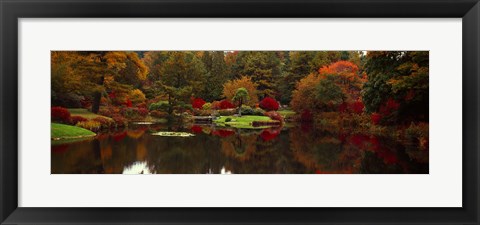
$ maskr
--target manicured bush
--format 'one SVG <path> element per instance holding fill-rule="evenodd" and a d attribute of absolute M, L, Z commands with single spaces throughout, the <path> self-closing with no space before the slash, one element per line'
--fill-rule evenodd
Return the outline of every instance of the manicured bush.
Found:
<path fill-rule="evenodd" d="M 260 102 L 259 106 L 263 109 L 267 111 L 274 111 L 278 110 L 279 106 L 279 104 L 275 99 L 270 97 L 266 97 Z"/>
<path fill-rule="evenodd" d="M 170 106 L 169 105 L 168 101 L 160 101 L 156 103 L 152 103 L 149 107 L 149 111 L 157 110 L 165 112 L 167 112 Z"/>
<path fill-rule="evenodd" d="M 244 115 L 254 115 L 255 113 L 254 109 L 251 108 L 251 107 L 244 105 L 241 108 L 241 114 Z"/>
<path fill-rule="evenodd" d="M 51 120 L 54 122 L 58 122 L 69 123 L 70 121 L 71 115 L 69 111 L 65 108 L 61 107 L 52 107 L 51 110 Z"/>
<path fill-rule="evenodd" d="M 219 107 L 221 108 L 219 109 L 230 109 L 235 108 L 235 105 L 229 101 L 227 100 L 222 100 L 220 103 Z"/>
<path fill-rule="evenodd" d="M 104 117 L 96 117 L 93 119 L 92 120 L 100 123 L 101 124 L 101 128 L 103 129 L 107 129 L 111 127 L 113 123 L 114 122 Z"/>
<path fill-rule="evenodd" d="M 87 121 L 82 121 L 77 123 L 76 126 L 86 129 L 87 129 L 94 132 L 99 131 L 101 129 L 101 125 L 100 122 L 95 121 L 91 120 Z"/>
<path fill-rule="evenodd" d="M 210 103 L 205 103 L 202 107 L 203 110 L 208 110 L 212 108 L 212 104 Z"/>
<path fill-rule="evenodd" d="M 70 124 L 75 125 L 79 122 L 84 122 L 88 120 L 88 119 L 85 118 L 81 116 L 71 116 L 70 120 Z"/>
<path fill-rule="evenodd" d="M 207 103 L 201 98 L 193 98 L 191 102 L 192 107 L 196 109 L 202 109 L 203 105 Z"/>
<path fill-rule="evenodd" d="M 264 115 L 265 112 L 266 111 L 260 108 L 257 108 L 253 110 L 253 115 L 261 116 Z"/>

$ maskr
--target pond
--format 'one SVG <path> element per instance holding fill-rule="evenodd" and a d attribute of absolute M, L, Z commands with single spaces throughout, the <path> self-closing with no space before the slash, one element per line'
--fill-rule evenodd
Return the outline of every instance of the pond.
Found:
<path fill-rule="evenodd" d="M 391 139 L 364 134 L 334 133 L 315 130 L 307 124 L 288 124 L 282 127 L 262 129 L 239 129 L 209 125 L 199 125 L 170 126 L 159 124 L 131 124 L 128 129 L 99 133 L 95 138 L 71 143 L 52 144 L 51 155 L 51 174 L 363 174 L 429 174 L 428 149 L 423 150 L 412 144 L 401 143 Z M 160 132 L 173 132 L 185 132 L 194 135 L 176 136 L 154 135 Z"/>

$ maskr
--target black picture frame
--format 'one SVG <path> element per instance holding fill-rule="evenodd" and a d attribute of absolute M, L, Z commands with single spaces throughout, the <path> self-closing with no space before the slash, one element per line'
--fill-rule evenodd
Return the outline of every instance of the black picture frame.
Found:
<path fill-rule="evenodd" d="M 1 26 L 0 83 L 0 224 L 202 224 L 371 224 L 479 224 L 479 170 L 480 160 L 478 152 L 479 125 L 478 114 L 479 103 L 480 5 L 477 0 L 287 0 L 141 0 L 98 1 L 92 0 L 0 0 Z M 99 18 L 143 17 L 213 17 L 217 18 L 234 17 L 315 17 L 406 18 L 463 18 L 463 54 L 463 110 L 463 207 L 459 208 L 30 208 L 18 207 L 18 103 L 18 18 L 62 18 L 82 17 Z"/>

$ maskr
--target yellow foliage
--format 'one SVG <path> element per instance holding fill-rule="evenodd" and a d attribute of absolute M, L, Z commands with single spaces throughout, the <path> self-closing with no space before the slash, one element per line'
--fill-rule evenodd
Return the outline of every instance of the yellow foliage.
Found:
<path fill-rule="evenodd" d="M 223 92 L 223 96 L 230 100 L 234 97 L 236 92 L 238 88 L 245 88 L 248 92 L 249 96 L 249 100 L 243 104 L 253 106 L 257 103 L 258 103 L 257 89 L 257 84 L 256 84 L 252 81 L 250 77 L 248 77 L 244 76 L 239 79 L 228 81 L 224 84 Z"/>

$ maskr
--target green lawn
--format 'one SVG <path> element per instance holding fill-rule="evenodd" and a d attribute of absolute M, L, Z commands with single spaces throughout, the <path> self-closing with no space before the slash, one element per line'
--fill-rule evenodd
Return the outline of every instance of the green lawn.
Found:
<path fill-rule="evenodd" d="M 66 139 L 73 139 L 90 137 L 94 137 L 96 134 L 93 132 L 79 127 L 61 124 L 53 123 L 51 123 L 51 139 L 55 140 Z"/>
<path fill-rule="evenodd" d="M 270 126 L 262 126 L 256 127 L 252 126 L 252 123 L 256 121 L 272 121 L 269 117 L 265 116 L 259 116 L 248 115 L 240 117 L 232 116 L 222 116 L 218 119 L 214 121 L 217 125 L 224 126 L 229 126 L 237 128 L 258 129 L 268 128 Z M 230 117 L 230 121 L 225 121 Z"/>
<path fill-rule="evenodd" d="M 93 113 L 87 110 L 88 109 L 78 108 L 69 108 L 68 110 L 71 114 L 71 116 L 81 116 L 87 119 L 93 119 L 97 117 L 101 117 L 111 120 L 113 120 L 109 117 L 107 117 Z"/>

